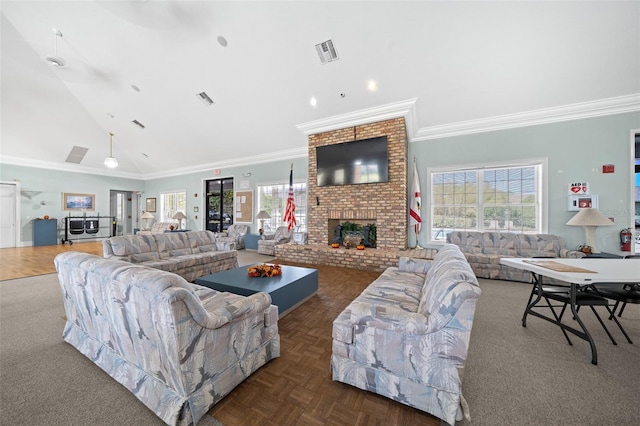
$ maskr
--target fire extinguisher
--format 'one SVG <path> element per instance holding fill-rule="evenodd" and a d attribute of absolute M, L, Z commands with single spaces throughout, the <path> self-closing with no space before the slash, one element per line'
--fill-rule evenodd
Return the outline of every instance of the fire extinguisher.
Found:
<path fill-rule="evenodd" d="M 627 228 L 628 229 L 624 229 L 620 232 L 620 236 L 621 250 L 624 251 L 631 251 L 632 232 Z"/>

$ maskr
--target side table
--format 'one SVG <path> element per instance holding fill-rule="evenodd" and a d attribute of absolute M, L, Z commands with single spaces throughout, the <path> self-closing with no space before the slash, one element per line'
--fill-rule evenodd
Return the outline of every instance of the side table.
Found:
<path fill-rule="evenodd" d="M 258 240 L 262 237 L 258 234 L 246 234 L 245 237 L 245 249 L 248 250 L 257 250 L 258 248 Z"/>

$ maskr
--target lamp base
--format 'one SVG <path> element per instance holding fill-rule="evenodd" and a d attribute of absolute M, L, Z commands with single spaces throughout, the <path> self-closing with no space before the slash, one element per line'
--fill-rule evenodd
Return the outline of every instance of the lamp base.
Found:
<path fill-rule="evenodd" d="M 591 252 L 594 253 L 600 253 L 600 250 L 597 249 L 595 244 L 596 240 L 596 226 L 584 226 L 585 233 L 586 237 L 586 245 L 590 247 L 591 247 Z"/>

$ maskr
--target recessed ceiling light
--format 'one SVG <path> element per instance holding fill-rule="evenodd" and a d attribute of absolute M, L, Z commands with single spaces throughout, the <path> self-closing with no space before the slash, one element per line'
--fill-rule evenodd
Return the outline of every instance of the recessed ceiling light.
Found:
<path fill-rule="evenodd" d="M 217 39 L 218 44 L 222 46 L 222 47 L 226 47 L 228 46 L 228 42 L 225 37 L 221 36 L 218 36 Z"/>
<path fill-rule="evenodd" d="M 367 88 L 369 91 L 374 92 L 378 90 L 378 85 L 376 81 L 374 80 L 369 80 L 367 84 Z"/>
<path fill-rule="evenodd" d="M 317 100 L 316 98 L 312 96 L 310 100 L 310 105 L 314 107 L 317 105 Z"/>

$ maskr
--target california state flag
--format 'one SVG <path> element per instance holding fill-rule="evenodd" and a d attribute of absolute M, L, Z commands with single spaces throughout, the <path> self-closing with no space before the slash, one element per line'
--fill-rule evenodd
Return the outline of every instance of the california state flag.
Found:
<path fill-rule="evenodd" d="M 416 163 L 414 157 L 414 167 L 412 187 L 412 194 L 410 212 L 410 224 L 415 226 L 416 235 L 420 231 L 422 219 L 421 218 L 421 197 L 418 174 L 417 169 Z"/>

